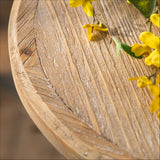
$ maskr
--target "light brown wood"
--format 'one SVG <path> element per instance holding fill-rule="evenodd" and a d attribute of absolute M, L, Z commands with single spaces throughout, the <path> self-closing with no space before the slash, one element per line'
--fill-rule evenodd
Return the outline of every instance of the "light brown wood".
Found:
<path fill-rule="evenodd" d="M 142 75 L 148 75 L 152 73 L 152 69 L 146 66 L 142 60 L 134 59 L 123 53 L 117 59 L 114 43 L 110 44 L 110 39 L 108 35 L 104 33 L 98 41 L 88 42 L 86 31 L 81 26 L 87 23 L 91 23 L 91 19 L 86 16 L 81 7 L 75 9 L 69 7 L 68 0 L 29 0 L 25 1 L 21 0 L 15 0 L 12 9 L 9 28 L 9 46 L 11 66 L 15 84 L 20 97 L 26 109 L 30 116 L 46 137 L 66 158 L 78 159 L 82 158 L 87 159 L 131 159 L 142 158 L 146 159 L 159 158 L 159 122 L 157 118 L 149 112 L 149 105 L 151 101 L 151 96 L 147 90 L 143 90 L 136 87 L 136 83 L 129 82 L 127 78 Z M 125 0 L 101 0 L 94 3 L 95 10 L 102 15 L 105 21 L 107 21 L 113 35 L 117 37 L 120 41 L 128 44 L 139 43 L 138 37 L 140 33 L 147 30 L 144 17 L 131 5 L 127 4 Z M 158 33 L 158 29 L 154 28 L 154 33 Z"/>

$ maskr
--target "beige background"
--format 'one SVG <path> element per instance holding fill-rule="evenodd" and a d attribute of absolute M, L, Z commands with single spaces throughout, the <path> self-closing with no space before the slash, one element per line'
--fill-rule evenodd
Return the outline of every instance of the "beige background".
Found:
<path fill-rule="evenodd" d="M 0 0 L 0 159 L 64 159 L 51 145 L 46 139 L 39 131 L 30 118 L 24 108 L 17 94 L 12 78 L 9 60 L 8 47 L 7 40 L 8 42 L 7 35 L 8 21 L 11 7 L 12 5 L 12 0 Z"/>

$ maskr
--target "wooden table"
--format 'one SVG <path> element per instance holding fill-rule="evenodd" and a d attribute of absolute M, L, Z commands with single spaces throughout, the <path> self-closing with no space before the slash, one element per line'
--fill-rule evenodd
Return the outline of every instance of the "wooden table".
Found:
<path fill-rule="evenodd" d="M 108 34 L 103 33 L 98 41 L 88 42 L 86 30 L 81 27 L 85 24 L 90 23 L 92 20 L 86 16 L 81 7 L 75 9 L 69 7 L 68 0 L 15 0 L 12 9 L 9 27 L 9 46 L 11 67 L 15 84 L 20 97 L 28 113 L 35 123 L 50 142 L 67 158 L 78 159 L 82 158 L 87 159 L 106 159 L 110 158 L 117 159 L 143 158 L 148 159 L 159 157 L 159 122 L 156 116 L 151 114 L 149 110 L 149 105 L 151 102 L 151 96 L 146 89 L 140 89 L 136 86 L 136 82 L 129 82 L 127 78 L 143 75 L 149 75 L 153 73 L 153 70 L 145 65 L 143 60 L 137 60 L 123 53 L 117 58 L 115 47 L 115 43 L 110 44 L 110 39 Z M 124 0 L 102 0 L 93 3 L 98 15 L 100 12 L 105 21 L 107 21 L 113 35 L 121 41 L 130 45 L 139 42 L 138 38 L 141 32 L 147 30 L 144 17 L 131 5 Z M 158 29 L 154 28 L 154 33 L 158 33 Z"/>

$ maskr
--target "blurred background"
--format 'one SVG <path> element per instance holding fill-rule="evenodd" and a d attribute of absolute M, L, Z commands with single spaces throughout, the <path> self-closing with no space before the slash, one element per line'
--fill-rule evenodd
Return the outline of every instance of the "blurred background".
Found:
<path fill-rule="evenodd" d="M 29 117 L 22 104 L 15 89 L 11 73 L 9 58 L 8 47 L 7 41 L 8 41 L 7 36 L 8 24 L 10 12 L 12 6 L 13 0 L 0 0 L 0 159 L 22 159 L 20 160 L 27 159 L 64 159 L 62 155 L 59 154 L 40 132 Z"/>

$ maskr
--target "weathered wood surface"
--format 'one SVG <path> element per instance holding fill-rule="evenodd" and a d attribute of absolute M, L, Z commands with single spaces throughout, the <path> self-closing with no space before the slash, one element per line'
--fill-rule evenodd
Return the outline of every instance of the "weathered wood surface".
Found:
<path fill-rule="evenodd" d="M 123 53 L 117 60 L 114 43 L 109 44 L 110 39 L 107 34 L 103 34 L 98 41 L 88 42 L 86 31 L 81 26 L 87 23 L 91 23 L 91 19 L 86 16 L 81 7 L 75 9 L 69 7 L 68 0 L 15 0 L 12 9 L 9 28 L 9 46 L 11 66 L 15 84 L 21 99 L 26 109 L 33 120 L 50 142 L 67 158 L 103 159 L 106 158 L 120 159 L 143 158 L 150 159 L 159 157 L 159 122 L 155 115 L 150 114 L 148 107 L 151 101 L 151 96 L 146 89 L 143 90 L 136 87 L 136 83 L 132 83 L 127 80 L 130 77 L 153 74 L 151 67 L 146 67 L 143 61 L 134 59 Z M 121 42 L 125 42 L 129 44 L 138 43 L 138 38 L 140 33 L 147 30 L 144 17 L 131 5 L 127 4 L 125 0 L 102 0 L 93 3 L 97 13 L 102 13 L 104 20 L 107 21 L 113 35 L 117 37 Z M 158 29 L 154 28 L 154 33 L 158 33 Z"/>

